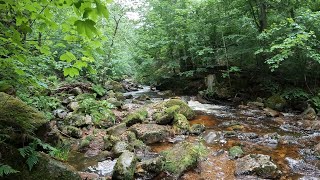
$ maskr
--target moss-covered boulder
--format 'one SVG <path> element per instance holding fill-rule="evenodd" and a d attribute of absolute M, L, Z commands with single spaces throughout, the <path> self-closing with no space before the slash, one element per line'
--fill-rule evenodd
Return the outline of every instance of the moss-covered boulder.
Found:
<path fill-rule="evenodd" d="M 163 105 L 168 108 L 169 107 L 171 107 L 177 105 L 180 107 L 177 111 L 177 113 L 183 114 L 188 120 L 190 120 L 194 118 L 195 116 L 195 112 L 183 101 L 179 99 L 171 99 L 167 101 L 165 101 Z"/>
<path fill-rule="evenodd" d="M 177 178 L 185 171 L 193 167 L 195 167 L 200 159 L 205 156 L 207 151 L 205 146 L 202 143 L 198 142 L 192 143 L 186 142 L 182 142 L 175 145 L 170 149 L 162 152 L 161 154 L 163 155 L 164 159 L 164 164 L 163 169 L 173 175 L 173 177 Z"/>
<path fill-rule="evenodd" d="M 153 120 L 158 124 L 162 125 L 166 125 L 172 123 L 173 119 L 174 119 L 174 115 L 177 113 L 180 108 L 181 107 L 177 105 L 173 105 L 175 106 L 172 106 L 168 108 L 167 108 L 163 111 L 157 112 L 153 114 Z"/>
<path fill-rule="evenodd" d="M 229 155 L 232 159 L 237 158 L 242 156 L 244 152 L 243 151 L 241 147 L 239 146 L 234 146 L 230 148 L 229 151 Z"/>
<path fill-rule="evenodd" d="M 115 107 L 120 108 L 123 104 L 123 102 L 118 100 L 115 98 L 108 98 L 107 101 L 108 102 L 114 105 Z"/>
<path fill-rule="evenodd" d="M 31 133 L 47 122 L 44 115 L 35 109 L 29 106 L 25 103 L 23 102 L 19 99 L 2 92 L 0 92 L 0 130 L 2 130 L 2 132 L 12 136 L 13 138 L 13 132 L 21 132 L 21 134 L 26 133 Z M 6 130 L 11 129 L 10 132 Z"/>
<path fill-rule="evenodd" d="M 117 136 L 109 135 L 107 135 L 103 137 L 104 145 L 104 150 L 111 150 L 112 148 L 116 143 L 116 142 L 120 141 L 120 138 Z"/>
<path fill-rule="evenodd" d="M 144 109 L 141 109 L 131 113 L 126 117 L 124 122 L 126 123 L 127 127 L 129 127 L 133 125 L 138 123 L 142 123 L 147 117 L 148 116 L 148 112 Z"/>
<path fill-rule="evenodd" d="M 2 155 L 1 162 L 2 163 L 10 165 L 13 168 L 21 172 L 9 175 L 0 178 L 6 180 L 43 180 L 41 179 L 50 180 L 81 180 L 80 176 L 74 168 L 62 162 L 58 161 L 43 153 L 38 153 L 38 162 L 34 166 L 30 172 L 24 158 L 22 158 L 18 150 L 10 145 L 2 144 L 0 147 L 0 154 Z"/>
<path fill-rule="evenodd" d="M 127 151 L 124 151 L 118 159 L 114 168 L 114 173 L 113 171 L 112 179 L 119 180 L 127 180 L 134 179 L 134 175 L 137 159 L 135 154 L 131 152 Z"/>
<path fill-rule="evenodd" d="M 138 139 L 142 140 L 144 143 L 149 144 L 150 144 L 163 141 L 170 135 L 170 131 L 168 127 L 160 125 L 154 124 L 136 124 L 129 128 L 129 130 L 135 133 Z"/>
<path fill-rule="evenodd" d="M 190 126 L 189 122 L 186 117 L 182 114 L 175 114 L 174 117 L 173 126 L 173 130 L 174 128 L 175 133 L 180 134 L 186 134 L 190 132 Z"/>
<path fill-rule="evenodd" d="M 281 96 L 276 94 L 277 95 L 274 95 L 268 98 L 265 103 L 266 107 L 268 107 L 275 110 L 279 111 L 283 111 L 283 110 L 287 104 L 286 100 Z"/>
<path fill-rule="evenodd" d="M 117 142 L 116 142 L 112 149 L 113 154 L 117 157 L 118 157 L 125 151 L 130 150 L 129 145 L 129 144 L 123 141 L 119 141 Z"/>
<path fill-rule="evenodd" d="M 113 90 L 115 92 L 125 92 L 125 90 L 120 82 L 114 81 L 115 80 L 110 80 L 105 83 L 105 88 L 111 90 Z"/>

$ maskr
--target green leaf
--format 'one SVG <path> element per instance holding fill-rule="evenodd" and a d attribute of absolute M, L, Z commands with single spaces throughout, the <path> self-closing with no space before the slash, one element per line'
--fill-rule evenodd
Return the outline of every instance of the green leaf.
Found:
<path fill-rule="evenodd" d="M 70 63 L 71 62 L 75 60 L 76 60 L 76 58 L 71 52 L 67 51 L 66 53 L 61 55 L 60 58 L 60 60 L 65 61 Z"/>
<path fill-rule="evenodd" d="M 11 167 L 12 166 L 6 165 L 0 165 L 0 177 L 4 177 L 2 176 L 15 173 L 16 173 L 20 172 L 16 170 Z"/>
<path fill-rule="evenodd" d="M 19 75 L 25 75 L 26 73 L 21 69 L 15 69 L 15 72 Z"/>
<path fill-rule="evenodd" d="M 74 24 L 77 28 L 78 33 L 82 35 L 86 35 L 89 39 L 93 38 L 94 34 L 97 34 L 97 30 L 95 26 L 96 23 L 93 21 L 89 19 L 87 19 L 83 21 L 81 20 L 77 20 Z"/>
<path fill-rule="evenodd" d="M 103 5 L 100 0 L 95 0 L 96 6 L 97 11 L 98 15 L 103 15 L 107 20 L 109 16 L 109 12 L 106 6 Z"/>
<path fill-rule="evenodd" d="M 72 77 L 80 75 L 79 74 L 79 70 L 75 68 L 71 67 L 72 68 L 65 68 L 64 71 L 64 76 L 68 76 Z"/>
<path fill-rule="evenodd" d="M 76 61 L 76 63 L 72 66 L 77 68 L 80 69 L 84 67 L 87 67 L 88 65 L 86 62 L 82 61 Z"/>

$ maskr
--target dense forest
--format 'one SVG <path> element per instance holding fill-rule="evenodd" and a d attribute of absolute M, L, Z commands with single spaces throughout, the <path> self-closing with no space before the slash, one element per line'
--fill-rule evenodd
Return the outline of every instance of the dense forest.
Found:
<path fill-rule="evenodd" d="M 272 120 L 271 124 L 283 123 L 271 128 L 261 122 L 253 125 L 262 125 L 270 129 L 279 128 L 298 138 L 296 143 L 305 145 L 300 148 L 311 149 L 308 155 L 299 155 L 312 169 L 313 174 L 305 174 L 295 170 L 283 168 L 282 160 L 287 157 L 275 158 L 282 174 L 277 169 L 268 174 L 257 172 L 253 175 L 261 178 L 282 179 L 320 177 L 319 157 L 320 153 L 319 135 L 313 135 L 313 145 L 298 141 L 306 136 L 320 131 L 320 125 L 317 115 L 320 111 L 320 0 L 135 0 L 0 0 L 0 178 L 14 179 L 97 179 L 102 177 L 116 179 L 148 179 L 157 178 L 189 179 L 182 175 L 193 167 L 209 167 L 197 165 L 208 156 L 208 121 L 214 116 L 231 123 L 222 132 L 226 138 L 231 132 L 248 133 L 252 130 L 239 122 L 234 123 L 232 113 L 246 110 L 250 113 L 235 116 L 249 119 L 259 111 Z M 136 152 L 149 148 L 149 144 L 159 143 L 180 135 L 201 136 L 199 142 L 186 142 L 188 138 L 160 154 L 165 160 L 158 157 L 145 162 Z M 100 162 L 102 156 L 115 160 L 113 173 L 90 177 L 88 171 L 75 165 L 80 163 L 79 157 L 83 155 L 95 162 Z M 247 144 L 239 141 L 226 149 L 232 163 L 239 161 L 251 152 Z M 194 102 L 207 105 L 227 105 L 230 110 L 225 117 L 196 108 Z M 198 173 L 197 178 L 216 179 L 220 177 Z M 237 169 L 224 178 L 234 179 L 241 171 Z M 180 152 L 185 160 L 177 159 L 180 146 L 185 150 Z M 121 164 L 121 159 L 129 160 L 130 164 Z M 308 162 L 304 156 L 313 157 L 312 161 Z M 204 115 L 211 118 L 199 121 Z M 285 114 L 294 114 L 287 120 Z M 206 146 L 200 143 L 204 138 Z M 41 173 L 52 172 L 47 176 Z"/>

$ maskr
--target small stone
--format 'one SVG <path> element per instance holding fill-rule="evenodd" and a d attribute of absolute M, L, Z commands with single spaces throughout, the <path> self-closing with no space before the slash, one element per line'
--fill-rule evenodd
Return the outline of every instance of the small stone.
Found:
<path fill-rule="evenodd" d="M 242 156 L 244 152 L 243 151 L 241 147 L 239 146 L 233 146 L 233 147 L 229 149 L 229 155 L 232 159 L 237 158 Z"/>
<path fill-rule="evenodd" d="M 281 113 L 277 111 L 267 107 L 268 108 L 265 108 L 263 109 L 265 114 L 270 117 L 279 117 Z"/>
<path fill-rule="evenodd" d="M 72 94 L 76 96 L 82 94 L 83 93 L 81 89 L 82 88 L 77 87 L 73 88 L 70 92 Z"/>

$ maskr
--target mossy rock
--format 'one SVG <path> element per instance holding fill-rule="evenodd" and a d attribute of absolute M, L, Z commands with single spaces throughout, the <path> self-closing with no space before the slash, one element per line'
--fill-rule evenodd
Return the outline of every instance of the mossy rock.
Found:
<path fill-rule="evenodd" d="M 114 170 L 112 177 L 112 179 L 119 180 L 129 180 L 134 179 L 134 174 L 136 166 L 137 160 L 137 158 L 135 154 L 131 152 L 127 151 L 124 151 L 118 159 L 115 165 Z"/>
<path fill-rule="evenodd" d="M 202 143 L 198 142 L 192 143 L 186 142 L 182 142 L 175 145 L 170 149 L 162 152 L 161 155 L 163 155 L 164 159 L 164 163 L 163 170 L 164 170 L 170 173 L 173 177 L 177 178 L 185 171 L 191 168 L 196 166 L 198 162 L 202 157 L 206 156 L 207 152 L 206 148 Z"/>
<path fill-rule="evenodd" d="M 0 152 L 2 155 L 2 163 L 10 165 L 13 168 L 21 172 L 9 175 L 0 178 L 6 180 L 14 180 L 12 179 L 19 180 L 39 180 L 43 179 L 48 180 L 81 180 L 80 176 L 74 168 L 62 162 L 58 161 L 43 153 L 38 153 L 38 157 L 39 161 L 33 168 L 30 172 L 28 168 L 24 158 L 23 159 L 17 149 L 9 145 L 2 144 L 0 148 Z"/>
<path fill-rule="evenodd" d="M 287 104 L 286 100 L 282 97 L 279 95 L 274 95 L 270 97 L 266 100 L 265 104 L 267 108 L 268 107 L 275 110 L 279 111 L 283 111 L 283 110 Z"/>
<path fill-rule="evenodd" d="M 190 132 L 190 126 L 189 122 L 186 117 L 182 114 L 175 114 L 174 116 L 173 127 L 176 133 L 181 134 L 186 134 Z"/>
<path fill-rule="evenodd" d="M 161 112 L 157 112 L 153 114 L 153 119 L 157 124 L 164 125 L 169 124 L 173 121 L 174 117 L 174 116 L 178 111 L 180 108 L 180 106 L 176 105 L 170 107 L 165 109 L 165 110 Z"/>
<path fill-rule="evenodd" d="M 190 133 L 196 135 L 200 135 L 201 133 L 205 131 L 205 125 L 201 124 L 193 124 L 190 128 Z"/>
<path fill-rule="evenodd" d="M 140 110 L 138 110 L 129 114 L 125 119 L 126 126 L 129 127 L 133 125 L 138 123 L 142 123 L 147 117 L 148 116 L 148 112 L 144 109 Z"/>
<path fill-rule="evenodd" d="M 183 101 L 179 99 L 171 99 L 167 101 L 165 101 L 163 105 L 168 108 L 173 106 L 178 105 L 180 107 L 177 111 L 177 113 L 183 114 L 188 120 L 190 120 L 194 118 L 195 116 L 195 112 Z"/>
<path fill-rule="evenodd" d="M 170 135 L 170 131 L 168 127 L 160 125 L 154 124 L 136 124 L 129 128 L 129 130 L 135 133 L 138 139 L 142 140 L 144 143 L 149 144 L 150 144 L 163 141 Z"/>
<path fill-rule="evenodd" d="M 2 92 L 0 92 L 0 102 L 1 106 L 0 111 L 0 129 L 4 130 L 7 129 L 14 129 L 9 132 L 21 132 L 21 134 L 25 133 L 29 133 L 30 134 L 43 125 L 47 122 L 44 115 L 35 109 L 29 106 L 25 103 L 23 102 L 19 99 Z"/>
<path fill-rule="evenodd" d="M 230 148 L 229 151 L 229 156 L 234 159 L 235 158 L 241 157 L 243 154 L 244 153 L 241 147 L 239 146 L 234 146 Z"/>
<path fill-rule="evenodd" d="M 81 138 L 82 134 L 81 128 L 80 130 L 79 128 L 72 126 L 65 126 L 62 131 L 63 133 L 75 138 Z"/>

